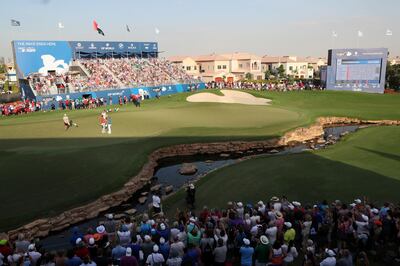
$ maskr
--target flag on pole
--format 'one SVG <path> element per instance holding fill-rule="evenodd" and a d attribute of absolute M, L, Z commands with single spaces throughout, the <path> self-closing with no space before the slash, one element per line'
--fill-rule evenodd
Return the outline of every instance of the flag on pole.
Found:
<path fill-rule="evenodd" d="M 58 27 L 59 29 L 63 29 L 64 27 L 65 26 L 61 23 L 63 22 L 58 22 Z"/>
<path fill-rule="evenodd" d="M 155 30 L 155 34 L 157 34 L 157 36 L 160 32 L 160 31 L 156 26 Z"/>
<path fill-rule="evenodd" d="M 20 21 L 19 21 L 12 19 L 11 20 L 11 26 L 20 26 L 21 25 Z"/>
<path fill-rule="evenodd" d="M 105 35 L 101 28 L 99 28 L 98 24 L 94 19 L 93 22 L 93 26 L 94 30 L 98 32 L 98 34 L 100 34 L 104 36 L 105 36 Z"/>
<path fill-rule="evenodd" d="M 358 31 L 357 33 L 358 37 L 363 37 L 363 32 L 359 30 Z"/>
<path fill-rule="evenodd" d="M 129 26 L 127 24 L 126 27 L 127 32 L 131 32 Z"/>
<path fill-rule="evenodd" d="M 388 36 L 392 36 L 393 34 L 392 30 L 388 29 L 387 28 L 385 35 Z"/>
<path fill-rule="evenodd" d="M 332 31 L 332 36 L 333 38 L 337 38 L 338 36 L 339 35 L 335 32 L 337 31 Z"/>

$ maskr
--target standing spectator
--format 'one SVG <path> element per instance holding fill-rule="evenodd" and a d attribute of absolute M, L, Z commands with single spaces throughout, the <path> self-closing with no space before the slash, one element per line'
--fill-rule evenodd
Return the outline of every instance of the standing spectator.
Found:
<path fill-rule="evenodd" d="M 240 249 L 241 261 L 241 265 L 244 266 L 252 266 L 252 257 L 254 253 L 254 248 L 250 246 L 250 240 L 246 238 L 243 239 L 243 244 L 244 244 Z"/>
<path fill-rule="evenodd" d="M 271 246 L 267 237 L 268 236 L 263 235 L 260 237 L 260 241 L 258 244 L 255 249 L 255 256 L 256 266 L 267 265 L 272 255 Z"/>
<path fill-rule="evenodd" d="M 165 261 L 163 255 L 159 253 L 159 249 L 158 245 L 154 245 L 153 249 L 153 253 L 148 256 L 146 260 L 146 264 L 152 266 L 161 266 Z"/>
<path fill-rule="evenodd" d="M 126 250 L 126 255 L 121 258 L 120 262 L 120 266 L 138 266 L 138 262 L 134 255 L 133 257 L 132 254 L 132 250 L 129 246 Z"/>
<path fill-rule="evenodd" d="M 182 259 L 179 255 L 179 253 L 175 250 L 170 252 L 170 255 L 167 261 L 166 262 L 167 265 L 170 266 L 181 266 L 182 260 Z"/>
<path fill-rule="evenodd" d="M 153 194 L 152 199 L 153 212 L 156 214 L 160 213 L 161 211 L 161 199 L 158 194 L 158 192 L 157 192 Z"/>
<path fill-rule="evenodd" d="M 214 265 L 218 266 L 222 266 L 225 265 L 227 252 L 227 247 L 228 246 L 224 245 L 224 240 L 221 238 L 219 238 L 217 242 L 218 246 L 214 249 L 213 253 L 214 257 Z"/>

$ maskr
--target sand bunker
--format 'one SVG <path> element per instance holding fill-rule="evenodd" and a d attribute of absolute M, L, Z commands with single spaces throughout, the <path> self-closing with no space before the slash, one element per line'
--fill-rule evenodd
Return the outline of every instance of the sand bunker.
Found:
<path fill-rule="evenodd" d="M 248 93 L 240 91 L 228 90 L 220 90 L 225 95 L 221 96 L 215 94 L 206 92 L 202 93 L 198 93 L 187 97 L 187 101 L 192 102 L 206 102 L 227 103 L 231 103 L 251 105 L 269 105 L 270 99 L 260 98 L 254 96 Z"/>

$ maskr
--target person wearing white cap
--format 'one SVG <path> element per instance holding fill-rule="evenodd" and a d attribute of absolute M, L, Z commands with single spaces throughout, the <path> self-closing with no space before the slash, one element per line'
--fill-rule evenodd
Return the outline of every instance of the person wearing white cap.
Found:
<path fill-rule="evenodd" d="M 250 240 L 246 238 L 243 239 L 243 243 L 244 245 L 240 248 L 241 260 L 241 265 L 244 266 L 251 266 L 252 264 L 252 257 L 254 253 L 254 248 L 250 246 Z"/>
<path fill-rule="evenodd" d="M 237 214 L 240 219 L 243 219 L 244 215 L 244 207 L 242 202 L 238 202 L 236 205 L 236 210 Z"/>
<path fill-rule="evenodd" d="M 287 245 L 290 241 L 294 241 L 295 239 L 296 231 L 292 228 L 292 224 L 290 222 L 286 222 L 284 223 L 286 230 L 284 234 L 284 240 Z"/>
<path fill-rule="evenodd" d="M 42 256 L 42 254 L 36 251 L 36 249 L 35 244 L 30 244 L 28 247 L 28 254 L 31 260 L 31 265 L 36 265 L 36 263 Z"/>
<path fill-rule="evenodd" d="M 330 249 L 325 249 L 326 257 L 322 262 L 321 260 L 320 266 L 335 266 L 336 264 L 336 259 L 335 257 L 336 255 L 334 251 Z"/>
<path fill-rule="evenodd" d="M 132 250 L 129 246 L 126 250 L 126 255 L 121 258 L 120 262 L 120 266 L 138 266 L 138 262 L 135 256 L 132 256 Z"/>
<path fill-rule="evenodd" d="M 153 253 L 149 254 L 146 260 L 146 264 L 152 266 L 161 266 L 165 261 L 163 255 L 159 253 L 159 249 L 158 245 L 154 245 L 153 248 Z"/>
<path fill-rule="evenodd" d="M 264 201 L 259 201 L 257 205 L 258 205 L 257 208 L 257 210 L 263 214 L 265 213 L 266 207 L 264 203 L 262 202 Z"/>

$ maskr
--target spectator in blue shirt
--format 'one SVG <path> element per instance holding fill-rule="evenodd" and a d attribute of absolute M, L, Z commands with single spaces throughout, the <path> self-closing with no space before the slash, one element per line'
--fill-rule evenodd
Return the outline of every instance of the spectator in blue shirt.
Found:
<path fill-rule="evenodd" d="M 250 242 L 249 239 L 245 238 L 243 239 L 244 247 L 243 245 L 240 249 L 241 259 L 241 265 L 244 266 L 251 266 L 252 264 L 252 257 L 254 253 L 254 248 L 250 246 Z"/>

